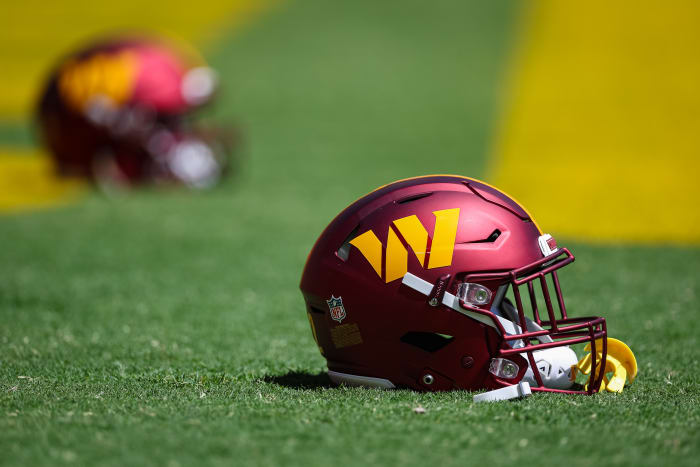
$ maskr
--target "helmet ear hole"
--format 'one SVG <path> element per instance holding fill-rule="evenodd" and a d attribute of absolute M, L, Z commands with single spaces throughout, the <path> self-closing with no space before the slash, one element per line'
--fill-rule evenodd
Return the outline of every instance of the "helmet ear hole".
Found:
<path fill-rule="evenodd" d="M 454 337 L 449 335 L 431 332 L 408 332 L 401 337 L 400 341 L 418 348 L 427 352 L 435 352 L 443 348 L 453 341 Z"/>

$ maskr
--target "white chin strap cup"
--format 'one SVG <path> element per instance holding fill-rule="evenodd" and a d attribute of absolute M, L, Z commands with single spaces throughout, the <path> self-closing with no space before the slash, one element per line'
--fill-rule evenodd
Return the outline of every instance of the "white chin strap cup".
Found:
<path fill-rule="evenodd" d="M 523 398 L 531 395 L 531 391 L 529 383 L 525 382 L 519 382 L 517 384 L 490 391 L 484 393 L 478 394 L 473 397 L 473 402 L 491 402 L 504 400 L 508 400 L 516 398 Z"/>

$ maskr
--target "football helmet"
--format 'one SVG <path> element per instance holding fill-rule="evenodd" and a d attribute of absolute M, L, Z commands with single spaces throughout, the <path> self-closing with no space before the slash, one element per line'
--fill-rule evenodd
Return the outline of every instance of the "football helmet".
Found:
<path fill-rule="evenodd" d="M 486 183 L 468 177 L 435 175 L 399 181 L 377 189 L 346 208 L 324 230 L 308 256 L 300 284 L 314 338 L 327 362 L 330 378 L 337 383 L 388 388 L 405 387 L 426 391 L 449 390 L 497 390 L 527 382 L 533 391 L 593 394 L 598 391 L 604 376 L 601 364 L 607 357 L 606 321 L 601 317 L 570 317 L 567 311 L 557 273 L 575 260 L 571 252 L 542 232 L 528 212 L 510 197 Z M 592 351 L 588 358 L 589 381 L 585 386 L 575 383 L 577 357 L 571 345 L 587 343 Z"/>
<path fill-rule="evenodd" d="M 104 186 L 127 186 L 156 181 L 174 181 L 196 188 L 209 187 L 218 181 L 227 165 L 227 156 L 234 142 L 230 133 L 214 129 L 202 130 L 189 124 L 194 110 L 211 101 L 216 89 L 217 80 L 215 72 L 189 47 L 160 39 L 141 37 L 114 37 L 89 46 L 65 57 L 51 74 L 41 94 L 37 108 L 37 123 L 42 140 L 52 155 L 59 174 L 87 177 Z"/>

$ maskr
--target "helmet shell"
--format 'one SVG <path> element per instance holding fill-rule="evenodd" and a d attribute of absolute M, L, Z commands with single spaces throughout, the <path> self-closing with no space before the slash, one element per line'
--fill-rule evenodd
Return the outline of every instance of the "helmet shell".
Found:
<path fill-rule="evenodd" d="M 321 234 L 308 257 L 300 285 L 315 338 L 332 371 L 387 379 L 397 386 L 405 386 L 421 390 L 500 388 L 488 371 L 489 360 L 505 345 L 496 330 L 444 306 L 432 307 L 425 297 L 403 285 L 400 277 L 388 273 L 387 257 L 403 249 L 397 264 L 406 256 L 406 271 L 432 283 L 449 274 L 451 278 L 448 291 L 455 293 L 459 280 L 472 273 L 510 271 L 543 258 L 537 242 L 541 232 L 528 213 L 513 199 L 485 183 L 466 177 L 437 175 L 399 181 L 380 188 L 358 200 L 338 215 Z M 445 248 L 453 248 L 449 264 L 430 267 L 430 257 L 434 252 L 440 212 L 458 212 L 453 243 Z M 396 228 L 396 221 L 416 216 L 428 235 L 428 243 L 423 251 L 407 240 L 406 232 Z M 381 267 L 377 268 L 352 241 L 370 230 L 381 244 Z M 339 321 L 330 314 L 331 298 L 341 298 L 345 316 Z M 388 253 L 390 237 L 398 238 L 402 246 Z M 502 282 L 483 283 L 495 295 Z M 516 356 L 524 374 L 527 364 Z"/>
<path fill-rule="evenodd" d="M 104 162 L 128 184 L 163 179 L 182 181 L 168 166 L 169 155 L 178 141 L 196 139 L 205 140 L 190 128 L 187 120 L 192 111 L 211 100 L 215 83 L 215 75 L 198 56 L 187 48 L 158 38 L 119 35 L 89 45 L 63 57 L 50 74 L 40 96 L 37 107 L 37 124 L 43 142 L 53 157 L 59 173 L 96 179 L 104 174 Z M 219 172 L 224 161 L 219 157 L 209 163 Z M 169 145 L 159 144 L 167 140 Z"/>

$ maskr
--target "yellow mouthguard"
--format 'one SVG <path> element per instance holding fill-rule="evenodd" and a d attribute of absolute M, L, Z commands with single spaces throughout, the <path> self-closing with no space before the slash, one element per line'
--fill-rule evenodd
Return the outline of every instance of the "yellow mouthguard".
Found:
<path fill-rule="evenodd" d="M 634 355 L 629 347 L 621 341 L 613 338 L 607 338 L 607 355 L 604 370 L 603 380 L 601 384 L 600 390 L 604 389 L 610 392 L 622 393 L 627 378 L 631 384 L 637 375 L 637 364 Z M 591 374 L 591 353 L 589 353 L 579 361 L 577 365 L 572 366 L 572 380 L 574 380 L 578 371 L 586 375 Z M 597 363 L 602 359 L 602 339 L 597 339 L 596 345 Z M 591 376 L 585 386 L 587 390 L 591 381 L 598 377 L 603 366 L 598 363 L 596 374 Z M 588 343 L 583 351 L 590 352 L 592 344 Z M 612 371 L 612 377 L 607 377 Z"/>

